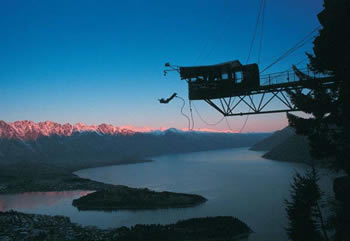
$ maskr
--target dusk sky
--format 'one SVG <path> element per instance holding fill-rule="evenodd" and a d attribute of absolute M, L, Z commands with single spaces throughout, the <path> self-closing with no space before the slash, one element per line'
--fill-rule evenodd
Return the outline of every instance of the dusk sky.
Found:
<path fill-rule="evenodd" d="M 72 123 L 83 122 L 89 124 L 109 123 L 116 125 L 131 125 L 140 127 L 163 128 L 171 127 L 187 128 L 187 120 L 180 114 L 181 102 L 176 99 L 168 105 L 160 105 L 157 99 L 170 96 L 174 91 L 186 99 L 188 94 L 186 82 L 180 79 L 178 73 L 170 73 L 164 78 L 163 71 L 165 62 L 183 66 L 214 64 L 237 59 L 245 64 L 254 29 L 260 0 L 226 0 L 130 1 L 24 0 L 0 0 L 0 99 L 0 119 L 6 121 L 25 120 L 42 121 L 49 120 L 61 123 Z M 322 0 L 267 0 L 260 69 L 264 68 L 320 24 L 316 16 L 322 9 Z M 277 130 L 287 125 L 286 113 L 250 116 L 244 132 L 256 132 Z M 309 43 L 285 60 L 271 68 L 269 72 L 283 71 L 305 58 L 305 52 L 312 52 L 312 43 Z M 222 117 L 216 111 L 202 101 L 194 101 L 196 107 L 207 121 L 214 122 Z M 212 128 L 223 131 L 228 128 L 225 122 L 215 127 L 204 125 L 194 111 L 195 128 Z M 246 117 L 228 117 L 233 130 L 239 130 Z M 257 44 L 255 44 L 250 62 L 257 62 Z"/>

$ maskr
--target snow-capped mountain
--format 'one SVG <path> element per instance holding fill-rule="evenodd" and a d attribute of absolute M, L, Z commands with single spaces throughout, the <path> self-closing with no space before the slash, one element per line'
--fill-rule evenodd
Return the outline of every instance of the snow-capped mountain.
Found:
<path fill-rule="evenodd" d="M 74 125 L 68 124 L 61 124 L 49 121 L 36 123 L 32 121 L 16 121 L 8 124 L 4 121 L 0 121 L 0 164 L 8 164 L 25 161 L 38 161 L 75 169 L 83 167 L 89 167 L 98 165 L 144 159 L 154 156 L 165 154 L 212 150 L 226 148 L 250 146 L 266 137 L 266 134 L 244 134 L 222 133 L 191 131 L 183 131 L 172 128 L 158 131 L 142 130 L 134 131 L 133 129 L 117 127 L 112 125 L 105 124 L 95 125 L 88 125 L 80 123 Z"/>
<path fill-rule="evenodd" d="M 74 125 L 68 123 L 64 124 L 55 123 L 57 122 L 48 121 L 36 123 L 32 121 L 25 120 L 23 121 L 17 121 L 8 123 L 0 120 L 0 138 L 12 139 L 29 140 L 35 140 L 40 137 L 56 135 L 61 136 L 70 136 L 76 132 L 95 132 L 99 134 L 110 135 L 131 135 L 135 133 L 134 131 L 107 124 L 93 125 L 87 125 L 83 123 L 78 123 Z"/>

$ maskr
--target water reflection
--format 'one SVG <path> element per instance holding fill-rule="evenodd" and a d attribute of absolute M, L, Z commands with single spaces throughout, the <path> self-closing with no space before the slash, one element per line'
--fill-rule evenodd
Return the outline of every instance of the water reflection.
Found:
<path fill-rule="evenodd" d="M 16 194 L 0 195 L 0 211 L 7 211 L 12 209 L 19 210 L 28 211 L 38 209 L 36 208 L 54 207 L 60 203 L 68 201 L 71 202 L 71 200 L 84 196 L 92 192 L 93 191 L 65 191 L 61 192 L 31 192 L 20 194 Z"/>

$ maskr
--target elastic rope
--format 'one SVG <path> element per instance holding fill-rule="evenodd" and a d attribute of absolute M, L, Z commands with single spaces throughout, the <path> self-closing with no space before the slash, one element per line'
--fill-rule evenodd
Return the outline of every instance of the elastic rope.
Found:
<path fill-rule="evenodd" d="M 202 122 L 209 126 L 215 126 L 222 122 L 222 121 L 224 118 L 224 116 L 219 120 L 218 121 L 214 123 L 210 123 L 203 119 L 201 115 L 194 104 L 193 102 L 193 106 L 198 116 Z"/>
<path fill-rule="evenodd" d="M 184 99 L 183 98 L 179 96 L 175 96 L 175 98 L 181 99 L 183 102 L 183 104 L 181 108 L 181 111 L 180 111 L 183 116 L 188 120 L 188 129 L 189 131 L 191 126 L 190 122 L 191 122 L 189 117 L 183 112 L 184 106 L 185 108 L 185 103 L 186 103 Z"/>
<path fill-rule="evenodd" d="M 189 100 L 189 105 L 190 115 L 192 123 L 191 130 L 195 129 L 194 128 L 194 124 L 195 125 L 193 116 L 192 107 L 192 102 L 193 101 Z"/>
<path fill-rule="evenodd" d="M 224 118 L 226 122 L 227 127 L 232 131 L 230 132 L 235 132 L 231 127 L 225 115 Z"/>

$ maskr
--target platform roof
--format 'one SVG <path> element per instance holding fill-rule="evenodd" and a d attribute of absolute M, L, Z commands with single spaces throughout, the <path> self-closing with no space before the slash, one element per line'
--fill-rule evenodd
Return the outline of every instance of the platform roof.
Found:
<path fill-rule="evenodd" d="M 235 61 L 230 61 L 218 64 L 212 65 L 195 66 L 185 67 L 180 67 L 180 75 L 182 79 L 193 78 L 197 77 L 198 76 L 205 76 L 210 75 L 214 73 L 220 73 L 229 71 L 233 69 L 239 69 L 243 66 L 242 65 L 239 60 L 233 60 Z"/>

